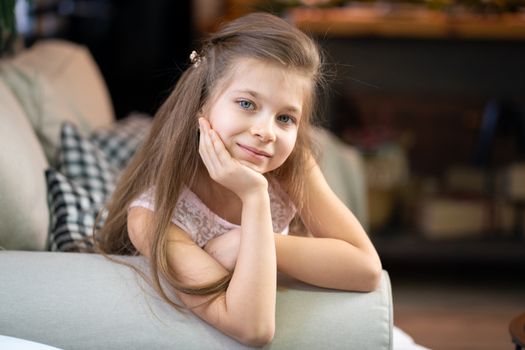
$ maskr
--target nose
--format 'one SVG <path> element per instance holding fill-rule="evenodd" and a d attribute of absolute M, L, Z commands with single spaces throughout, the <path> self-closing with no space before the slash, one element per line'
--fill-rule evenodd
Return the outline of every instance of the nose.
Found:
<path fill-rule="evenodd" d="M 260 122 L 254 124 L 251 128 L 251 134 L 259 139 L 263 142 L 274 142 L 276 139 L 273 122 L 273 118 L 261 118 Z"/>

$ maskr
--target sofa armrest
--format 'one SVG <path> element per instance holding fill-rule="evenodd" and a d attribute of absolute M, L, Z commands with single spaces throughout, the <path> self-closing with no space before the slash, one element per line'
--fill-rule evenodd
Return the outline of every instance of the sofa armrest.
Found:
<path fill-rule="evenodd" d="M 92 254 L 6 251 L 0 253 L 0 301 L 0 334 L 25 339 L 66 349 L 163 349 L 167 348 L 186 349 L 242 349 L 246 348 L 191 314 L 178 312 L 157 297 L 154 291 L 129 267 L 111 262 L 103 256 Z M 276 333 L 274 341 L 265 348 L 316 349 L 392 349 L 392 301 L 389 278 L 385 271 L 379 289 L 370 293 L 353 293 L 317 288 L 280 276 L 277 300 Z M 144 260 L 139 257 L 124 257 L 126 261 L 144 268 Z"/>

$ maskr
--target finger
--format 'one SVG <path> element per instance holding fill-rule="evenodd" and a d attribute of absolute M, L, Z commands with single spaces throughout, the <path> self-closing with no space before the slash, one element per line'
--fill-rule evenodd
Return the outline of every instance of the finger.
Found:
<path fill-rule="evenodd" d="M 222 165 L 218 157 L 218 156 L 215 144 L 216 142 L 215 138 L 213 135 L 214 131 L 209 127 L 209 123 L 206 121 L 202 124 L 204 125 L 205 135 L 205 145 L 206 145 L 210 163 L 216 171 L 220 170 Z"/>
<path fill-rule="evenodd" d="M 209 141 L 208 153 L 211 161 L 214 165 L 218 171 L 218 168 L 224 165 L 224 164 L 221 158 L 221 151 L 225 149 L 224 145 L 222 141 L 218 135 L 211 127 L 209 123 L 206 119 L 202 118 L 202 126 L 207 136 L 206 141 Z"/>
<path fill-rule="evenodd" d="M 205 136 L 206 138 L 204 127 L 199 118 L 199 132 L 200 130 L 199 137 L 199 154 L 200 152 L 202 158 L 206 158 L 202 161 L 206 160 L 206 162 L 209 158 L 208 153 L 208 148 L 207 150 L 206 145 Z"/>
<path fill-rule="evenodd" d="M 212 142 L 219 163 L 223 166 L 227 164 L 228 164 L 228 162 L 232 160 L 232 158 L 230 154 L 226 148 L 220 137 L 214 130 L 210 130 L 210 138 Z"/>
<path fill-rule="evenodd" d="M 219 157 L 219 153 L 217 147 L 224 147 L 217 133 L 213 130 L 212 130 L 208 121 L 204 119 L 202 119 L 201 123 L 204 135 L 204 145 L 205 145 L 208 158 L 209 165 L 213 170 L 213 174 L 209 174 L 217 181 L 217 177 L 221 177 L 224 172 L 225 168 L 224 164 Z"/>
<path fill-rule="evenodd" d="M 199 121 L 200 132 L 199 145 L 199 153 L 203 162 L 211 176 L 217 171 L 214 167 L 213 163 L 210 158 L 211 158 L 210 154 L 209 143 L 207 133 L 203 124 Z"/>

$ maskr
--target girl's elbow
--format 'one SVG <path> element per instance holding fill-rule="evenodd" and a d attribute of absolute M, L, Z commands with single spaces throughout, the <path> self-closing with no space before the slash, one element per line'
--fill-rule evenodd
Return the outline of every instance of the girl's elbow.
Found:
<path fill-rule="evenodd" d="M 363 288 L 364 286 L 364 291 L 369 292 L 371 292 L 379 288 L 382 278 L 382 266 L 380 262 L 374 264 L 373 265 L 372 263 L 369 269 L 368 268 L 364 277 L 365 282 Z"/>
<path fill-rule="evenodd" d="M 382 277 L 382 269 L 380 268 L 372 273 L 371 280 L 371 291 L 373 291 L 379 288 L 381 283 Z"/>
<path fill-rule="evenodd" d="M 256 325 L 244 330 L 242 335 L 240 336 L 238 340 L 245 345 L 253 347 L 261 347 L 269 343 L 273 340 L 275 333 L 275 322 L 267 325 Z"/>
<path fill-rule="evenodd" d="M 379 259 L 372 259 L 372 261 L 368 261 L 366 264 L 362 265 L 352 284 L 352 286 L 349 290 L 360 292 L 372 292 L 379 288 L 381 283 L 382 277 L 383 272 L 381 263 Z"/>

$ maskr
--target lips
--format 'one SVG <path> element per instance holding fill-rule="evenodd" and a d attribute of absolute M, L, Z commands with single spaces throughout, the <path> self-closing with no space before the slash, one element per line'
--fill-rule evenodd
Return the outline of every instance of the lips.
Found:
<path fill-rule="evenodd" d="M 247 150 L 251 152 L 260 156 L 263 156 L 271 159 L 272 155 L 264 151 L 248 146 L 240 144 L 237 144 L 238 146 Z"/>

